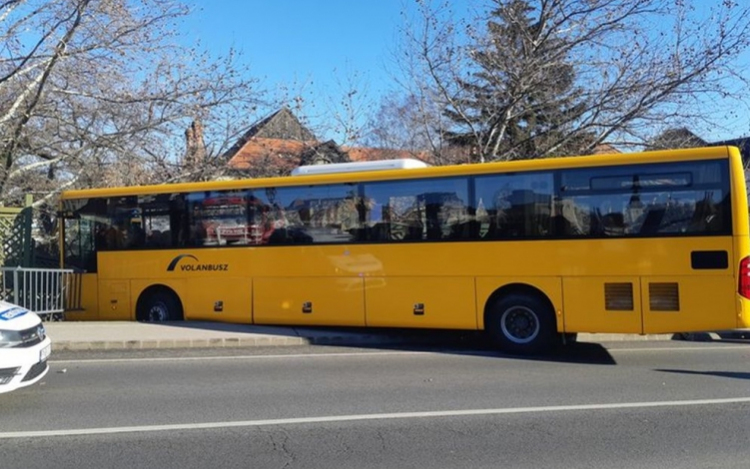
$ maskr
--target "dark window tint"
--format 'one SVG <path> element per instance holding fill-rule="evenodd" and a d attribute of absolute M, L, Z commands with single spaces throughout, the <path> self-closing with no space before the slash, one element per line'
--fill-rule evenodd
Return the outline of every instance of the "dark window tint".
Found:
<path fill-rule="evenodd" d="M 164 248 L 174 248 L 186 245 L 186 238 L 184 200 L 180 194 L 164 194 L 162 195 L 117 197 L 102 200 L 106 205 L 103 215 L 97 218 L 96 245 L 98 250 L 118 250 Z"/>
<path fill-rule="evenodd" d="M 539 172 L 540 173 L 506 174 L 477 177 L 475 181 L 476 195 L 476 218 L 480 225 L 479 234 L 482 239 L 494 239 L 535 238 L 551 236 L 551 219 L 553 192 L 553 173 Z"/>
<path fill-rule="evenodd" d="M 401 241 L 463 239 L 471 237 L 471 218 L 469 214 L 468 180 L 463 178 L 445 178 L 439 179 L 411 180 L 364 184 L 366 223 L 362 239 L 369 241 Z"/>
<path fill-rule="evenodd" d="M 161 195 L 139 197 L 138 203 L 142 217 L 141 226 L 143 233 L 142 244 L 133 247 L 158 248 L 174 248 L 188 245 L 187 216 L 185 206 L 185 200 L 183 194 L 159 194 Z"/>
<path fill-rule="evenodd" d="M 728 170 L 726 161 L 701 161 L 680 163 L 593 168 L 561 172 L 560 198 L 554 209 L 560 220 L 559 231 L 562 236 L 613 236 L 675 234 L 727 234 L 731 232 L 729 197 Z"/>
<path fill-rule="evenodd" d="M 247 191 L 206 191 L 186 194 L 187 214 L 187 246 L 215 246 L 241 244 L 257 244 L 253 230 L 248 220 L 248 206 L 253 193 Z"/>
<path fill-rule="evenodd" d="M 270 188 L 256 191 L 259 203 L 254 209 L 253 216 L 263 227 L 262 238 L 264 244 L 272 244 L 346 243 L 355 241 L 360 230 L 359 201 L 356 185 L 352 184 Z"/>
<path fill-rule="evenodd" d="M 106 213 L 106 199 L 77 199 L 63 201 L 62 208 L 65 219 L 64 226 L 64 266 L 71 268 L 75 268 L 90 272 L 97 272 L 96 250 L 100 248 L 103 242 L 103 235 L 108 225 Z"/>
<path fill-rule="evenodd" d="M 102 217 L 97 219 L 96 236 L 96 245 L 98 250 L 118 250 L 143 247 L 144 235 L 141 212 L 136 196 L 105 199 L 105 210 Z"/>

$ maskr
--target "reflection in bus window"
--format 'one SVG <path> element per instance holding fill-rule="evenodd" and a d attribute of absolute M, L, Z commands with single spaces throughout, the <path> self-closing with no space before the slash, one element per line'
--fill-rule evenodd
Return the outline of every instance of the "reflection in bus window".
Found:
<path fill-rule="evenodd" d="M 266 228 L 263 235 L 266 243 L 271 244 L 343 243 L 356 241 L 360 229 L 359 212 L 359 198 L 357 194 L 357 186 L 352 184 L 329 185 L 271 188 L 260 194 L 263 201 L 263 217 Z"/>
<path fill-rule="evenodd" d="M 465 237 L 471 221 L 468 208 L 468 180 L 464 178 L 436 178 L 432 179 L 399 181 L 365 184 L 364 189 L 366 214 L 366 227 L 363 240 L 372 241 L 402 241 L 459 239 Z"/>
<path fill-rule="evenodd" d="M 595 169 L 566 171 L 562 173 L 561 196 L 555 208 L 563 216 L 565 223 L 560 231 L 561 236 L 649 236 L 663 234 L 688 234 L 729 233 L 729 198 L 728 175 L 725 161 L 705 161 L 664 164 L 599 168 Z"/>
<path fill-rule="evenodd" d="M 486 239 L 529 238 L 552 236 L 551 218 L 553 194 L 553 173 L 541 173 L 507 174 L 477 177 L 476 182 L 477 219 L 481 224 L 480 232 L 482 237 Z"/>
<path fill-rule="evenodd" d="M 189 217 L 188 226 L 189 231 L 188 244 L 192 246 L 213 246 L 237 244 L 258 244 L 248 223 L 247 210 L 249 191 L 211 191 L 207 192 L 190 193 L 186 196 Z"/>

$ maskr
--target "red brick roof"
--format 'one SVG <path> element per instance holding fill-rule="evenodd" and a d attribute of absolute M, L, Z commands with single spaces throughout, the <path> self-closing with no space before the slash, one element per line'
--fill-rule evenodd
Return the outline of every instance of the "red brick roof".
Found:
<path fill-rule="evenodd" d="M 424 160 L 427 156 L 426 152 L 420 152 L 379 148 L 357 147 L 342 147 L 342 150 L 348 153 L 349 157 L 353 162 L 364 161 L 370 161 L 390 159 L 399 159 L 414 158 Z"/>
<path fill-rule="evenodd" d="M 299 164 L 300 158 L 305 151 L 318 145 L 320 142 L 312 141 L 303 142 L 294 140 L 261 138 L 254 137 L 249 140 L 229 159 L 228 164 L 230 168 L 242 170 L 252 168 L 255 164 L 266 163 L 270 160 L 284 160 L 284 166 L 294 167 Z M 341 147 L 342 151 L 347 153 L 351 161 L 370 161 L 388 159 L 410 158 L 425 159 L 427 154 L 417 152 L 397 150 L 361 147 Z"/>
<path fill-rule="evenodd" d="M 318 143 L 316 142 L 306 142 L 282 139 L 256 138 L 251 138 L 232 156 L 228 162 L 228 166 L 235 169 L 247 169 L 253 167 L 255 163 L 262 161 L 266 161 L 270 158 L 282 158 L 289 161 L 294 167 L 299 160 L 303 152 Z"/>
<path fill-rule="evenodd" d="M 292 169 L 298 166 L 304 152 L 321 144 L 316 141 L 301 141 L 282 139 L 262 138 L 252 137 L 228 160 L 228 166 L 233 169 L 246 170 L 261 165 L 273 165 Z M 362 147 L 340 147 L 341 151 L 346 152 L 352 162 L 392 159 L 414 158 L 429 162 L 431 157 L 425 152 Z M 593 154 L 620 153 L 617 149 L 607 144 L 601 144 L 594 149 Z"/>
<path fill-rule="evenodd" d="M 611 154 L 622 153 L 618 149 L 609 144 L 603 143 L 595 146 L 591 154 L 597 155 L 602 154 Z"/>

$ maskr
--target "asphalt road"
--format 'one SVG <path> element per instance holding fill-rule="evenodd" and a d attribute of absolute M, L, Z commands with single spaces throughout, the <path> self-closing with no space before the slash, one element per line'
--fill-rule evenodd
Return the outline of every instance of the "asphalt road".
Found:
<path fill-rule="evenodd" d="M 634 342 L 605 345 L 583 344 L 555 358 L 524 359 L 478 350 L 417 351 L 315 347 L 118 354 L 58 354 L 42 384 L 0 397 L 0 467 L 5 468 L 309 468 L 545 468 L 713 468 L 750 467 L 750 343 L 654 343 Z"/>

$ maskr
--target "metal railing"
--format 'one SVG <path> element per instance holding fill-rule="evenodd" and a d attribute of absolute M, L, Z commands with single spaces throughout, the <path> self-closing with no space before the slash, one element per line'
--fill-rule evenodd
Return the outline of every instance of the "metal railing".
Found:
<path fill-rule="evenodd" d="M 80 274 L 75 273 L 73 269 L 52 269 L 11 267 L 0 267 L 0 274 L 2 278 L 0 293 L 0 299 L 23 307 L 40 315 L 43 319 L 52 320 L 62 320 L 64 311 L 80 308 L 81 294 L 81 285 Z"/>

